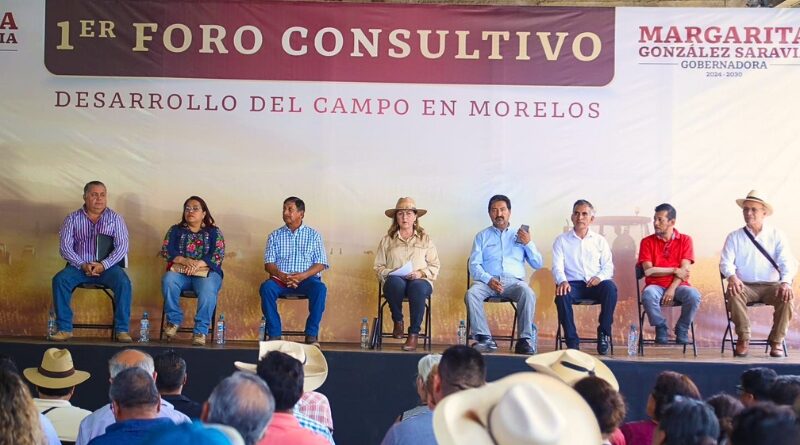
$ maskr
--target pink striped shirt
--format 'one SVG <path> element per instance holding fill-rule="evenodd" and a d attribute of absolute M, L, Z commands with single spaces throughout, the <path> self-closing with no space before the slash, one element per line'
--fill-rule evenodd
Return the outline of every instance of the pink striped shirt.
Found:
<path fill-rule="evenodd" d="M 96 239 L 99 233 L 113 237 L 114 248 L 107 258 L 101 262 L 106 270 L 123 260 L 127 256 L 129 244 L 127 227 L 122 217 L 107 207 L 101 215 L 97 223 L 92 223 L 83 207 L 66 216 L 59 233 L 60 239 L 60 255 L 73 266 L 79 269 L 82 264 L 97 261 L 96 254 Z"/>

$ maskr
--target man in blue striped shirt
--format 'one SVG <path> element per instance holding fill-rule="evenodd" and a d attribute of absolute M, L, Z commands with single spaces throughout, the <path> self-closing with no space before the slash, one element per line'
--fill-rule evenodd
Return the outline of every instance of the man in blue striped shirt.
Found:
<path fill-rule="evenodd" d="M 85 185 L 83 195 L 84 205 L 66 217 L 59 232 L 60 240 L 60 254 L 69 264 L 53 277 L 52 284 L 54 306 L 57 318 L 57 333 L 49 338 L 53 341 L 65 341 L 71 338 L 73 327 L 72 322 L 73 314 L 70 305 L 73 290 L 83 283 L 101 284 L 110 288 L 114 295 L 116 308 L 114 318 L 117 341 L 127 343 L 133 341 L 128 333 L 131 301 L 131 282 L 122 267 L 128 252 L 128 230 L 122 217 L 107 207 L 106 187 L 101 181 L 91 181 Z M 98 251 L 97 247 L 99 234 L 113 238 L 113 247 L 105 258 L 97 258 Z"/>
<path fill-rule="evenodd" d="M 313 229 L 303 224 L 305 205 L 301 198 L 289 197 L 283 202 L 283 219 L 286 224 L 269 235 L 264 254 L 265 271 L 271 275 L 260 287 L 260 292 L 262 311 L 266 319 L 269 340 L 277 340 L 281 338 L 282 324 L 277 308 L 277 300 L 279 296 L 289 294 L 303 294 L 309 298 L 309 314 L 305 327 L 305 344 L 318 344 L 319 326 L 325 307 L 327 288 L 321 280 L 321 272 L 329 267 L 321 235 Z"/>
<path fill-rule="evenodd" d="M 472 347 L 483 353 L 494 351 L 498 348 L 491 335 L 483 306 L 485 300 L 492 297 L 504 297 L 516 302 L 518 315 L 517 326 L 519 336 L 514 351 L 520 354 L 533 354 L 533 348 L 530 342 L 535 309 L 536 297 L 533 291 L 525 280 L 525 265 L 526 261 L 533 269 L 541 268 L 543 264 L 542 256 L 533 242 L 527 226 L 522 226 L 516 231 L 510 229 L 511 204 L 509 198 L 503 195 L 495 195 L 489 201 L 488 210 L 493 225 L 479 232 L 475 237 L 469 260 L 469 269 L 473 282 L 465 296 L 472 333 L 476 341 Z"/>

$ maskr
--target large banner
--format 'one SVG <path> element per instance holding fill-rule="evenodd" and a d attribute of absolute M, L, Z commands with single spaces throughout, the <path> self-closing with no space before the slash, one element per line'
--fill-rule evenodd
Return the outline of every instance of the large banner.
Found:
<path fill-rule="evenodd" d="M 465 318 L 466 261 L 474 234 L 490 224 L 486 208 L 489 196 L 500 193 L 512 198 L 512 227 L 527 224 L 547 266 L 531 273 L 530 282 L 538 297 L 536 319 L 542 339 L 552 339 L 557 326 L 550 258 L 553 239 L 569 227 L 572 202 L 587 198 L 599 211 L 594 228 L 610 241 L 621 295 L 615 317 L 615 341 L 622 345 L 628 326 L 637 320 L 634 265 L 640 239 L 652 232 L 653 207 L 666 201 L 678 208 L 677 229 L 694 237 L 696 260 L 691 281 L 704 295 L 695 328 L 702 345 L 718 345 L 726 324 L 718 270 L 719 254 L 726 234 L 744 224 L 735 200 L 755 188 L 768 195 L 776 210 L 769 222 L 785 230 L 800 253 L 794 195 L 799 189 L 796 108 L 800 100 L 800 10 L 712 9 L 560 8 L 205 1 L 3 0 L 0 4 L 1 125 L 0 138 L 0 334 L 44 336 L 51 299 L 51 277 L 65 265 L 58 252 L 58 229 L 65 216 L 82 205 L 82 185 L 96 179 L 107 183 L 110 207 L 124 216 L 132 236 L 128 272 L 133 284 L 132 331 L 145 310 L 157 325 L 162 304 L 160 281 L 166 265 L 158 255 L 166 229 L 180 220 L 183 201 L 192 194 L 204 197 L 226 238 L 225 275 L 217 312 L 225 314 L 231 339 L 255 339 L 261 314 L 258 287 L 265 278 L 263 256 L 267 234 L 281 225 L 282 199 L 297 195 L 306 201 L 305 223 L 322 232 L 331 267 L 322 275 L 329 289 L 321 341 L 357 341 L 361 318 L 377 315 L 377 281 L 372 267 L 376 246 L 391 222 L 382 213 L 404 195 L 430 211 L 420 220 L 438 247 L 442 269 L 433 294 L 433 329 L 435 342 L 454 342 L 458 321 Z M 77 321 L 110 321 L 110 307 L 100 292 L 76 291 L 73 301 Z M 303 302 L 285 302 L 279 305 L 286 328 L 302 329 L 307 311 Z M 511 330 L 511 308 L 493 305 L 487 309 L 493 332 Z M 590 336 L 596 328 L 596 308 L 577 309 L 579 330 Z M 754 312 L 754 336 L 766 335 L 771 323 L 770 308 Z M 796 322 L 792 322 L 789 341 L 797 345 Z"/>

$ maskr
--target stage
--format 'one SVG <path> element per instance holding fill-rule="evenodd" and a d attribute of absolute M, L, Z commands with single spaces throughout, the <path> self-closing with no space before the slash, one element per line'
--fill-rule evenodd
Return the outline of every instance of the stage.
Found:
<path fill-rule="evenodd" d="M 378 444 L 397 415 L 416 404 L 416 396 L 413 384 L 417 361 L 423 353 L 403 353 L 398 344 L 385 341 L 383 350 L 363 351 L 353 344 L 321 344 L 329 366 L 329 377 L 320 390 L 330 399 L 335 426 L 334 437 L 338 445 Z M 722 356 L 718 348 L 706 348 L 698 350 L 698 357 L 694 357 L 689 349 L 685 355 L 676 347 L 647 347 L 645 357 L 627 357 L 624 345 L 617 345 L 615 355 L 603 359 L 616 375 L 628 404 L 630 420 L 643 418 L 646 397 L 658 372 L 668 369 L 687 374 L 696 382 L 704 397 L 723 391 L 734 394 L 739 375 L 746 369 L 755 366 L 769 366 L 781 374 L 800 374 L 800 353 L 790 351 L 789 358 L 771 359 L 761 349 L 751 348 L 751 357 L 734 359 L 729 349 Z M 72 401 L 74 405 L 94 410 L 107 402 L 108 379 L 107 360 L 123 346 L 94 339 L 73 339 L 66 343 L 57 344 L 38 339 L 19 337 L 0 338 L 0 352 L 10 355 L 21 369 L 39 365 L 44 350 L 50 347 L 67 347 L 71 352 L 77 369 L 92 373 L 91 379 L 78 387 Z M 234 371 L 234 360 L 255 362 L 257 354 L 256 342 L 231 342 L 223 346 L 191 347 L 187 339 L 171 343 L 154 342 L 132 345 L 154 355 L 166 348 L 173 348 L 186 359 L 188 370 L 188 383 L 183 393 L 197 401 L 205 400 L 217 382 Z M 489 381 L 516 372 L 528 370 L 523 357 L 508 353 L 507 346 L 501 343 L 501 351 L 486 356 Z M 434 345 L 433 352 L 442 352 L 448 345 Z M 592 353 L 591 345 L 583 349 Z"/>

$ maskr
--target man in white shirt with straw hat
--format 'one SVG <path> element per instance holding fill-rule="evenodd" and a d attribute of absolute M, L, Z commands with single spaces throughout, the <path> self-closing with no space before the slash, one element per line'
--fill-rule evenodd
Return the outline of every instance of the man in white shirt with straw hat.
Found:
<path fill-rule="evenodd" d="M 56 430 L 59 440 L 71 442 L 76 442 L 80 422 L 92 412 L 73 406 L 69 401 L 73 395 L 76 387 L 90 378 L 90 374 L 84 371 L 76 370 L 70 352 L 66 349 L 49 348 L 44 353 L 40 367 L 26 368 L 23 373 L 27 380 L 37 387 L 38 397 L 33 399 L 38 411 L 51 421 Z"/>
<path fill-rule="evenodd" d="M 727 237 L 721 253 L 720 272 L 727 280 L 726 294 L 730 303 L 731 318 L 738 338 L 733 355 L 742 357 L 747 355 L 751 331 L 747 308 L 748 303 L 760 302 L 774 307 L 773 325 L 768 338 L 771 358 L 784 356 L 782 346 L 792 315 L 792 283 L 797 271 L 797 261 L 792 253 L 786 234 L 765 222 L 766 217 L 773 213 L 773 208 L 764 195 L 757 190 L 751 190 L 745 198 L 735 200 L 742 209 L 745 226 L 730 233 Z"/>

